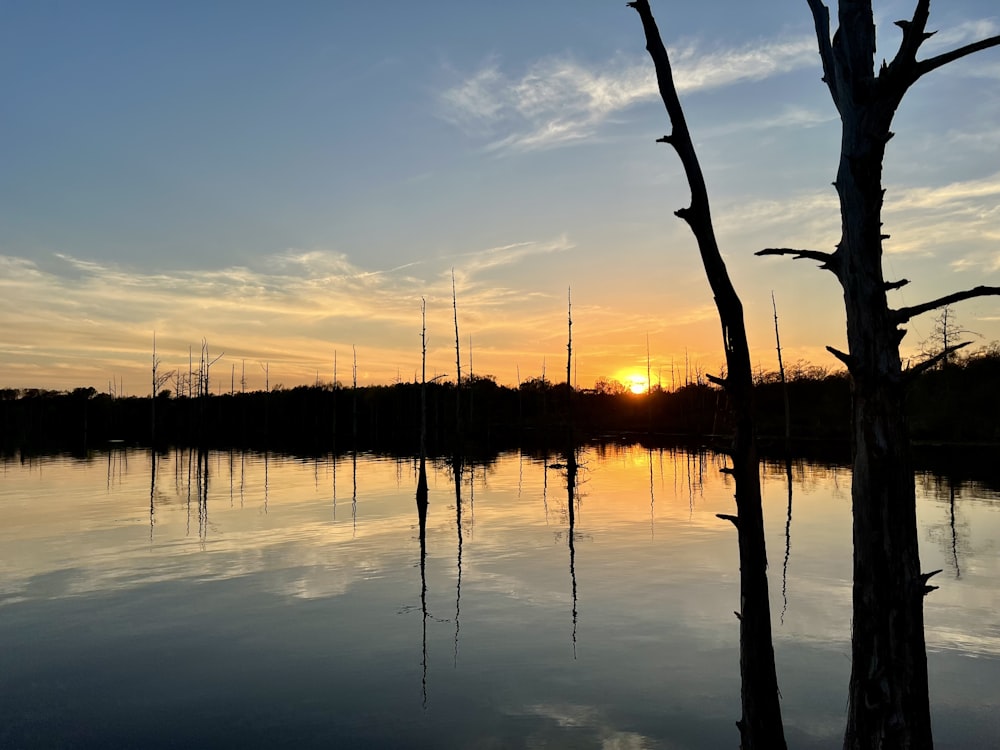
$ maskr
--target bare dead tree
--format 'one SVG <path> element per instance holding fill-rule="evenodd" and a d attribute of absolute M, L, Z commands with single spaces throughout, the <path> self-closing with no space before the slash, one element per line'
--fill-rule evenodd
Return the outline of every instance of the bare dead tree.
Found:
<path fill-rule="evenodd" d="M 936 363 L 935 357 L 903 372 L 898 346 L 907 332 L 900 327 L 917 315 L 966 299 L 1000 293 L 1000 288 L 980 286 L 909 307 L 891 309 L 886 292 L 901 288 L 908 280 L 886 281 L 883 270 L 882 183 L 883 161 L 895 114 L 906 93 L 918 80 L 949 63 L 1000 44 L 1000 36 L 989 37 L 918 61 L 921 45 L 934 33 L 927 31 L 930 0 L 916 0 L 913 17 L 895 22 L 903 34 L 893 59 L 876 67 L 875 26 L 871 0 L 839 0 L 836 32 L 831 34 L 830 10 L 821 0 L 807 0 L 814 22 L 825 83 L 842 120 L 841 150 L 835 185 L 840 200 L 841 236 L 833 252 L 771 247 L 757 253 L 811 259 L 834 274 L 843 289 L 849 352 L 827 349 L 845 364 L 852 378 L 854 459 L 852 492 L 854 560 L 852 659 L 844 748 L 932 748 L 922 597 L 934 589 L 920 568 L 912 458 L 903 406 L 905 386 L 911 376 Z"/>
<path fill-rule="evenodd" d="M 948 304 L 943 306 L 933 320 L 933 327 L 928 337 L 919 343 L 921 354 L 928 358 L 929 366 L 926 362 L 919 364 L 925 369 L 932 365 L 944 368 L 954 363 L 956 350 L 961 347 L 967 346 L 969 342 L 956 343 L 957 339 L 970 336 L 981 338 L 981 334 L 963 327 L 958 323 L 956 314 Z"/>
<path fill-rule="evenodd" d="M 472 334 L 469 334 L 468 347 L 468 367 L 467 384 L 469 388 L 468 411 L 469 415 L 468 418 L 470 426 L 474 424 L 475 379 L 473 365 L 473 339 Z"/>
<path fill-rule="evenodd" d="M 174 376 L 175 372 L 171 371 L 166 373 L 160 371 L 161 361 L 156 352 L 156 335 L 154 330 L 153 334 L 152 355 L 152 376 L 151 407 L 151 441 L 155 441 L 156 415 L 156 397 L 162 387 Z"/>
<path fill-rule="evenodd" d="M 452 282 L 454 323 L 455 335 L 456 365 L 456 438 L 460 438 L 461 432 L 461 382 L 460 345 L 459 330 L 457 312 L 457 297 L 454 268 L 451 274 Z"/>
<path fill-rule="evenodd" d="M 202 344 L 201 363 L 199 371 L 199 395 L 207 397 L 210 391 L 210 368 L 224 356 L 224 352 L 212 359 L 209 354 L 209 347 L 206 339 L 202 338 Z"/>
<path fill-rule="evenodd" d="M 426 356 L 427 352 L 426 337 L 426 301 L 422 296 L 421 301 L 421 315 L 422 319 L 421 338 L 421 381 L 420 400 L 421 406 L 419 467 L 417 493 L 417 502 L 426 504 L 428 500 L 428 487 L 426 471 L 426 437 L 427 433 L 426 420 Z"/>
<path fill-rule="evenodd" d="M 332 429 L 334 446 L 336 445 L 337 427 L 337 394 L 339 390 L 339 385 L 337 367 L 337 351 L 335 348 L 333 362 L 333 395 L 332 399 L 333 403 L 332 412 Z M 334 453 L 334 460 L 337 454 Z"/>
<path fill-rule="evenodd" d="M 568 325 L 566 383 L 566 401 L 567 447 L 566 451 L 567 467 L 567 474 L 575 477 L 577 466 L 575 435 L 575 394 L 571 383 L 572 353 L 572 310 L 571 287 L 567 289 L 567 321 Z"/>
<path fill-rule="evenodd" d="M 571 288 L 569 286 L 567 296 L 567 306 L 568 332 L 567 355 L 566 380 L 566 384 L 568 393 L 572 389 L 571 380 L 572 354 L 572 311 Z"/>
<path fill-rule="evenodd" d="M 269 426 L 269 404 L 270 394 L 269 371 L 269 362 L 263 363 L 258 363 L 265 376 L 265 397 L 264 402 L 265 406 L 264 415 L 264 434 L 267 435 Z"/>
<path fill-rule="evenodd" d="M 790 408 L 788 390 L 783 361 L 779 330 L 778 317 L 775 298 L 772 290 L 772 306 L 774 317 L 775 336 L 777 357 L 780 381 L 782 387 L 785 425 L 785 434 L 786 452 L 790 439 Z"/>
<path fill-rule="evenodd" d="M 638 12 L 644 28 L 647 49 L 655 66 L 659 90 L 673 130 L 658 141 L 673 146 L 681 162 L 691 190 L 691 205 L 674 213 L 686 221 L 695 237 L 721 322 L 727 370 L 725 379 L 711 378 L 727 391 L 734 414 L 735 430 L 730 451 L 736 494 L 737 515 L 721 516 L 733 522 L 737 529 L 740 561 L 740 654 L 742 718 L 737 722 L 743 750 L 786 748 L 785 743 L 773 651 L 759 467 L 754 427 L 752 371 L 741 302 L 731 282 L 715 236 L 706 185 L 672 76 L 671 65 L 647 0 L 638 0 L 627 4 Z"/>
<path fill-rule="evenodd" d="M 352 436 L 354 449 L 356 454 L 358 424 L 357 389 L 357 357 L 356 346 L 352 345 L 353 360 L 352 371 Z"/>

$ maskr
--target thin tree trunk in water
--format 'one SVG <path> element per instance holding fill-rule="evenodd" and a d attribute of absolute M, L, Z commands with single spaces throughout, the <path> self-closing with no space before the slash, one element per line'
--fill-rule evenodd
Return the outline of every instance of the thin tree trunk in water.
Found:
<path fill-rule="evenodd" d="M 454 269 L 452 269 L 453 305 L 455 336 L 456 360 L 456 395 L 455 399 L 456 439 L 456 446 L 461 444 L 462 423 L 461 410 L 461 387 L 462 383 L 460 359 L 460 347 L 459 330 L 457 314 L 457 295 L 456 291 Z M 456 447 L 456 453 L 462 448 Z"/>
<path fill-rule="evenodd" d="M 779 369 L 779 373 L 783 396 L 784 416 L 785 421 L 784 426 L 785 430 L 784 434 L 785 442 L 786 459 L 788 458 L 788 454 L 790 438 L 790 408 L 788 390 L 783 363 L 783 361 L 775 299 L 772 290 L 772 306 L 774 314 L 774 318 L 777 358 Z"/>
<path fill-rule="evenodd" d="M 754 434 L 752 373 L 741 302 L 730 280 L 714 234 L 706 186 L 673 81 L 669 59 L 649 7 L 648 0 L 637 0 L 628 4 L 640 14 L 646 36 L 647 48 L 655 65 L 660 92 L 672 125 L 672 133 L 659 140 L 673 146 L 682 162 L 692 193 L 691 206 L 675 213 L 687 222 L 696 238 L 704 267 L 713 292 L 722 327 L 727 369 L 726 379 L 718 382 L 726 388 L 734 411 L 735 431 L 731 450 L 738 516 L 726 516 L 737 527 L 741 575 L 740 648 L 742 719 L 738 722 L 743 750 L 785 748 L 772 642 L 766 555 L 760 488 L 759 466 Z"/>
<path fill-rule="evenodd" d="M 422 329 L 421 334 L 422 359 L 421 374 L 420 406 L 421 412 L 419 447 L 419 461 L 417 495 L 417 502 L 426 504 L 428 500 L 428 486 L 426 472 L 426 304 L 424 298 L 421 298 Z"/>

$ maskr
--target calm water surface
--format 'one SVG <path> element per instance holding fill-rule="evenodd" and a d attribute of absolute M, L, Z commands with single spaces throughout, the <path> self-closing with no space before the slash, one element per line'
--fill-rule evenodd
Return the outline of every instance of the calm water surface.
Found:
<path fill-rule="evenodd" d="M 578 485 L 571 494 L 560 456 L 503 455 L 491 465 L 466 466 L 458 478 L 446 462 L 430 465 L 430 504 L 421 545 L 413 461 L 363 455 L 307 460 L 264 454 L 170 452 L 154 458 L 148 451 L 118 449 L 83 460 L 61 457 L 5 460 L 0 477 L 0 748 L 29 747 L 717 748 L 738 746 L 738 570 L 735 531 L 714 514 L 734 512 L 731 481 L 713 455 L 617 446 L 582 451 Z M 846 468 L 799 462 L 792 467 L 792 515 L 784 464 L 763 467 L 775 644 L 788 742 L 794 748 L 839 748 L 845 715 L 850 619 L 850 475 Z M 991 489 L 920 474 L 918 509 L 923 569 L 943 568 L 926 606 L 933 715 L 938 748 L 1000 747 L 999 498 Z"/>

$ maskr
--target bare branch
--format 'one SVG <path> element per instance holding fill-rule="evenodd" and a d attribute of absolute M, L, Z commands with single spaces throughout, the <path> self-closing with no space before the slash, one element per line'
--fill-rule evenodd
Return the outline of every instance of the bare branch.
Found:
<path fill-rule="evenodd" d="M 711 374 L 706 373 L 705 376 L 710 382 L 723 388 L 726 388 L 728 384 L 726 378 L 720 378 Z"/>
<path fill-rule="evenodd" d="M 943 569 L 937 569 L 927 573 L 922 573 L 920 576 L 921 584 L 926 584 L 930 578 L 942 572 Z"/>
<path fill-rule="evenodd" d="M 831 346 L 826 346 L 827 351 L 829 352 L 843 363 L 847 367 L 849 372 L 853 372 L 856 362 L 854 357 Z"/>
<path fill-rule="evenodd" d="M 911 380 L 920 374 L 932 368 L 941 361 L 949 356 L 953 353 L 969 345 L 972 343 L 967 341 L 954 345 L 948 346 L 939 353 L 920 363 L 906 370 L 905 374 L 906 380 Z"/>
<path fill-rule="evenodd" d="M 839 111 L 840 107 L 838 90 L 837 86 L 836 65 L 830 34 L 830 20 L 829 9 L 819 0 L 808 0 L 808 4 L 813 15 L 814 23 L 823 70 L 823 80 L 829 88 L 833 100 Z"/>
<path fill-rule="evenodd" d="M 904 278 L 897 281 L 889 282 L 885 282 L 884 287 L 886 291 L 897 290 L 910 283 L 909 280 Z"/>
<path fill-rule="evenodd" d="M 978 297 L 1000 295 L 1000 287 L 977 286 L 975 288 L 958 292 L 921 304 L 890 311 L 890 320 L 895 326 L 904 323 L 921 314 L 956 302 Z"/>
<path fill-rule="evenodd" d="M 929 36 L 925 31 L 929 15 L 930 0 L 919 0 L 913 14 L 912 20 L 901 20 L 894 23 L 903 31 L 903 37 L 896 55 L 889 66 L 889 71 L 894 72 L 901 68 L 911 70 L 915 63 L 917 53 L 921 45 Z"/>
<path fill-rule="evenodd" d="M 994 47 L 1000 46 L 1000 34 L 964 46 L 956 49 L 921 61 L 916 63 L 914 80 L 932 71 L 949 63 L 979 51 Z"/>
<path fill-rule="evenodd" d="M 739 520 L 737 516 L 728 514 L 716 514 L 716 517 L 722 520 L 727 520 L 731 522 L 735 526 L 739 529 Z"/>
<path fill-rule="evenodd" d="M 756 252 L 755 256 L 791 256 L 795 259 L 810 259 L 818 262 L 820 268 L 830 271 L 838 275 L 839 264 L 837 255 L 834 253 L 804 249 L 782 248 L 766 248 Z"/>

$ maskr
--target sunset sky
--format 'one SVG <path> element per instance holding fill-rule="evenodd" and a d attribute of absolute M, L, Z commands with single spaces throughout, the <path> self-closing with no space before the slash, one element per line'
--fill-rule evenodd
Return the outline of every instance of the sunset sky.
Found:
<path fill-rule="evenodd" d="M 508 385 L 543 373 L 556 382 L 565 378 L 567 290 L 572 288 L 576 385 L 646 371 L 647 339 L 652 373 L 667 388 L 688 370 L 717 373 L 723 358 L 718 323 L 693 239 L 673 213 L 690 195 L 674 152 L 654 140 L 669 131 L 637 16 L 622 0 L 470 2 L 40 2 L 0 1 L 0 387 L 68 388 L 122 381 L 127 394 L 148 395 L 153 333 L 164 369 L 187 369 L 189 346 L 223 356 L 212 371 L 213 391 L 245 373 L 250 388 L 264 387 L 264 362 L 274 386 L 332 380 L 336 352 L 339 380 L 349 383 L 356 348 L 359 384 L 412 380 L 420 371 L 421 296 L 427 303 L 428 376 L 455 371 L 450 274 L 455 275 L 464 362 L 474 370 Z M 653 2 L 707 178 L 721 246 L 743 303 L 756 367 L 776 370 L 771 293 L 777 301 L 785 359 L 836 367 L 825 345 L 846 349 L 842 303 L 835 279 L 809 262 L 752 256 L 768 245 L 831 250 L 840 236 L 834 188 L 839 125 L 821 74 L 807 2 Z M 886 162 L 886 276 L 913 281 L 891 299 L 901 307 L 978 284 L 1000 285 L 1000 50 L 994 49 L 945 67 L 914 87 L 898 115 Z M 996 0 L 934 3 L 925 56 L 1000 32 Z M 960 327 L 977 333 L 976 346 L 1000 339 L 1000 299 L 978 299 L 955 307 Z M 913 2 L 876 2 L 881 57 L 893 56 L 900 35 L 891 22 L 911 15 Z M 934 322 L 926 315 L 913 321 L 903 347 L 910 352 L 929 336 Z"/>

